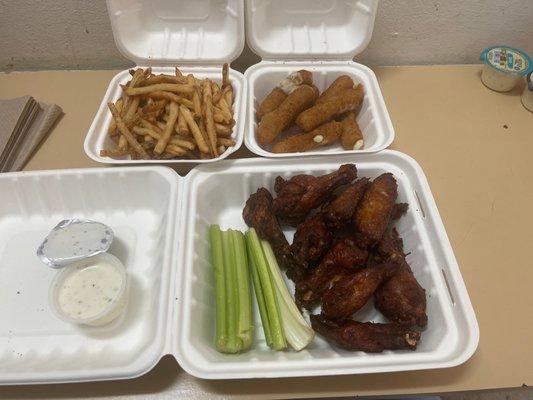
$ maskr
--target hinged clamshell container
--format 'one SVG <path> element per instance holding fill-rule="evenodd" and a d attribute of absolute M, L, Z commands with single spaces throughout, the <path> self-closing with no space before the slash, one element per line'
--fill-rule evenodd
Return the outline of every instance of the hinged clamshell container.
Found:
<path fill-rule="evenodd" d="M 244 0 L 107 0 L 108 11 L 117 48 L 127 58 L 133 61 L 140 67 L 151 67 L 154 74 L 174 74 L 174 67 L 178 66 L 184 74 L 193 74 L 200 78 L 209 78 L 216 82 L 221 83 L 221 68 L 223 63 L 232 61 L 241 53 L 244 46 Z M 216 158 L 191 160 L 132 160 L 128 157 L 113 158 L 100 156 L 100 149 L 116 147 L 106 132 L 112 117 L 106 104 L 110 101 L 115 102 L 120 96 L 122 92 L 120 85 L 128 82 L 131 78 L 128 69 L 118 73 L 111 81 L 85 139 L 84 146 L 86 154 L 95 161 L 108 164 L 116 164 L 163 163 L 167 164 L 186 163 L 207 163 L 226 158 L 242 145 L 244 132 L 247 86 L 244 77 L 240 72 L 230 69 L 229 76 L 234 92 L 233 112 L 236 123 L 231 137 L 237 143 Z"/>
<path fill-rule="evenodd" d="M 197 166 L 184 178 L 168 168 L 153 166 L 9 173 L 0 175 L 0 191 L 4 194 L 0 210 L 0 320 L 0 384 L 20 384 L 106 380 L 132 378 L 146 373 L 166 354 L 172 354 L 183 368 L 192 375 L 208 379 L 278 377 L 351 374 L 451 367 L 466 361 L 476 349 L 479 338 L 477 322 L 455 258 L 424 174 L 416 162 L 402 153 L 386 150 L 375 154 L 361 154 L 357 161 L 358 175 L 372 178 L 384 172 L 392 172 L 398 181 L 400 202 L 409 202 L 409 211 L 396 225 L 403 239 L 409 262 L 417 279 L 426 290 L 428 322 L 417 351 L 388 351 L 378 354 L 345 351 L 329 344 L 319 336 L 305 350 L 277 352 L 269 349 L 264 342 L 259 315 L 255 304 L 255 340 L 251 351 L 236 355 L 219 354 L 214 347 L 215 294 L 208 239 L 208 225 L 217 223 L 223 228 L 247 229 L 241 215 L 246 199 L 261 186 L 271 189 L 277 174 L 286 177 L 303 173 L 318 175 L 335 171 L 340 164 L 353 162 L 353 156 L 327 156 L 302 159 L 260 159 L 228 160 L 215 164 Z M 109 251 L 123 262 L 130 278 L 130 298 L 123 317 L 103 328 L 74 326 L 55 317 L 48 307 L 48 290 L 56 271 L 44 266 L 34 252 L 50 229 L 64 218 L 84 218 L 101 222 L 114 229 L 115 239 Z M 357 316 L 363 320 L 383 321 L 370 303 Z M 289 239 L 294 231 L 286 230 Z"/>
<path fill-rule="evenodd" d="M 246 0 L 246 16 L 247 42 L 254 52 L 261 56 L 263 61 L 250 67 L 245 73 L 248 84 L 247 125 L 245 136 L 245 145 L 255 154 L 267 157 L 286 157 L 331 154 L 360 154 L 380 151 L 388 147 L 394 139 L 394 130 L 374 72 L 366 66 L 352 61 L 370 43 L 378 2 L 377 0 L 351 0 L 341 1 L 329 0 L 317 1 L 295 0 Z M 257 107 L 269 92 L 284 78 L 289 74 L 300 69 L 306 69 L 313 72 L 314 83 L 322 93 L 337 77 L 344 74 L 348 75 L 357 83 L 363 84 L 365 89 L 365 97 L 357 119 L 364 137 L 364 147 L 359 150 L 344 150 L 339 143 L 303 153 L 272 153 L 269 146 L 260 146 L 256 137 L 258 122 L 255 115 Z"/>

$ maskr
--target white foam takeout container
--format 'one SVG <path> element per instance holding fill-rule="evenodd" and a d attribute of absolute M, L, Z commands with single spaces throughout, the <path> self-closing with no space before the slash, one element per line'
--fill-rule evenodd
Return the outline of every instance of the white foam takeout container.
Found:
<path fill-rule="evenodd" d="M 138 67 L 152 67 L 152 73 L 174 74 L 174 67 L 178 66 L 185 75 L 191 73 L 200 78 L 209 78 L 216 82 L 221 83 L 222 64 L 233 60 L 241 53 L 244 46 L 244 5 L 242 0 L 197 0 L 193 1 L 181 0 L 106 0 L 114 37 L 118 49 L 125 57 L 136 63 Z M 230 68 L 229 76 L 234 92 L 233 112 L 236 123 L 231 137 L 237 143 L 215 159 L 175 160 L 132 160 L 129 156 L 113 158 L 100 156 L 100 149 L 115 148 L 115 143 L 106 135 L 111 118 L 107 103 L 116 101 L 122 94 L 121 84 L 125 84 L 132 78 L 128 70 L 121 71 L 112 79 L 86 136 L 84 146 L 86 154 L 95 161 L 106 164 L 187 163 L 209 163 L 226 158 L 242 145 L 244 133 L 247 86 L 243 74 Z"/>
<path fill-rule="evenodd" d="M 326 156 L 302 159 L 259 159 L 227 160 L 219 163 L 197 166 L 184 178 L 167 167 L 152 166 L 10 173 L 0 175 L 0 191 L 4 194 L 0 214 L 0 384 L 20 384 L 106 380 L 132 378 L 146 373 L 166 354 L 172 354 L 183 368 L 192 375 L 208 379 L 244 378 L 354 374 L 451 367 L 466 361 L 476 349 L 479 337 L 477 322 L 455 258 L 424 174 L 416 162 L 402 153 L 386 150 L 375 154 L 361 154 L 356 161 L 360 176 L 374 177 L 386 171 L 394 173 L 399 185 L 399 201 L 410 203 L 409 211 L 397 224 L 414 274 L 427 292 L 428 325 L 416 351 L 388 351 L 378 354 L 345 351 L 329 344 L 319 336 L 305 350 L 277 352 L 266 348 L 255 303 L 255 338 L 252 350 L 238 355 L 219 354 L 214 347 L 215 294 L 208 239 L 208 225 L 218 223 L 223 228 L 247 229 L 241 215 L 246 199 L 262 185 L 271 190 L 276 175 L 288 177 L 299 173 L 322 174 L 336 170 L 340 164 L 352 162 L 352 156 Z M 123 262 L 130 278 L 129 303 L 121 319 L 103 327 L 79 327 L 56 318 L 48 307 L 48 290 L 56 271 L 43 266 L 34 251 L 52 227 L 64 218 L 84 218 L 103 222 L 115 231 L 115 240 L 109 251 Z M 357 319 L 383 321 L 370 303 L 356 315 Z"/>
<path fill-rule="evenodd" d="M 330 154 L 361 154 L 380 151 L 388 147 L 394 139 L 394 130 L 374 72 L 366 66 L 352 61 L 354 57 L 364 50 L 370 41 L 379 0 L 317 1 L 296 0 L 246 1 L 246 24 L 248 45 L 264 60 L 250 68 L 244 73 L 248 83 L 247 118 L 247 128 L 244 139 L 246 147 L 255 154 L 273 158 Z M 355 83 L 361 83 L 365 89 L 365 97 L 357 119 L 364 138 L 364 147 L 359 150 L 344 150 L 339 142 L 332 145 L 301 153 L 274 153 L 270 151 L 271 146 L 261 146 L 257 140 L 258 121 L 255 115 L 258 105 L 277 84 L 290 73 L 304 68 L 313 72 L 314 83 L 322 93 L 338 76 L 345 74 L 351 76 Z"/>

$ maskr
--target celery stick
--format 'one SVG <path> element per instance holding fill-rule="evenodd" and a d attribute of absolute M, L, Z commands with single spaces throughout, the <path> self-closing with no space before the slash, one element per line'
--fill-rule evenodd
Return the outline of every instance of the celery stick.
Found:
<path fill-rule="evenodd" d="M 252 344 L 253 338 L 252 301 L 250 289 L 250 280 L 244 235 L 239 231 L 231 231 L 233 238 L 233 243 L 236 266 L 237 284 L 238 304 L 237 327 L 237 336 L 242 340 L 242 350 L 246 350 L 250 348 Z"/>
<path fill-rule="evenodd" d="M 268 314 L 265 301 L 264 294 L 261 286 L 261 282 L 259 276 L 254 260 L 254 256 L 250 245 L 247 246 L 249 264 L 251 272 L 254 290 L 255 294 L 263 327 L 263 330 L 266 342 L 269 347 L 273 345 L 271 332 L 270 327 L 270 323 L 268 319 Z"/>
<path fill-rule="evenodd" d="M 222 233 L 222 240 L 224 259 L 225 282 L 226 296 L 226 331 L 227 335 L 225 352 L 232 353 L 238 353 L 242 347 L 242 340 L 237 337 L 237 309 L 238 305 L 236 281 L 235 258 L 233 242 L 231 234 L 228 230 Z"/>
<path fill-rule="evenodd" d="M 268 322 L 270 325 L 272 344 L 271 348 L 278 350 L 286 349 L 287 345 L 283 330 L 278 304 L 277 298 L 269 270 L 261 244 L 260 240 L 254 228 L 250 228 L 246 234 L 247 244 L 251 251 L 254 261 L 254 265 L 257 269 L 258 274 L 261 282 L 261 288 L 263 292 L 268 316 Z"/>
<path fill-rule="evenodd" d="M 266 241 L 262 239 L 261 245 L 271 274 L 279 304 L 282 323 L 286 339 L 292 348 L 297 351 L 300 351 L 313 341 L 314 336 L 314 332 L 302 316 L 289 292 L 270 244 Z"/>
<path fill-rule="evenodd" d="M 222 352 L 225 351 L 226 345 L 226 305 L 225 292 L 223 251 L 222 242 L 222 234 L 219 225 L 212 225 L 209 230 L 213 268 L 215 280 L 216 312 L 216 346 L 217 350 Z"/>

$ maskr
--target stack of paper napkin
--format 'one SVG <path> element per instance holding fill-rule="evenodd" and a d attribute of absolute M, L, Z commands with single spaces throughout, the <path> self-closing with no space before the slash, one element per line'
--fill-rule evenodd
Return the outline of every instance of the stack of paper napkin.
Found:
<path fill-rule="evenodd" d="M 31 96 L 25 96 L 16 99 L 0 100 L 0 172 L 17 171 L 21 170 L 39 145 L 46 137 L 51 128 L 62 113 L 62 109 L 58 106 L 54 104 L 46 104 L 38 102 Z"/>

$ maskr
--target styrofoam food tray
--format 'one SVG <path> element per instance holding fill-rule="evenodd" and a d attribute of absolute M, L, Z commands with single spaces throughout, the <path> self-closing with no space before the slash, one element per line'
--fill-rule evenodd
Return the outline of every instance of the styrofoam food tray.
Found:
<path fill-rule="evenodd" d="M 186 241 L 179 324 L 177 353 L 182 367 L 192 375 L 210 379 L 352 374 L 449 367 L 466 361 L 477 347 L 479 333 L 475 316 L 451 247 L 423 172 L 414 160 L 398 152 L 385 151 L 375 154 L 361 155 L 356 162 L 360 176 L 375 177 L 384 172 L 392 172 L 399 183 L 399 201 L 410 203 L 409 212 L 396 224 L 404 241 L 406 252 L 410 252 L 408 259 L 416 277 L 427 292 L 427 311 L 429 322 L 416 351 L 388 351 L 378 354 L 345 351 L 332 346 L 318 335 L 312 345 L 300 352 L 275 352 L 266 347 L 255 303 L 255 340 L 252 350 L 238 355 L 226 355 L 217 352 L 213 346 L 214 338 L 213 322 L 215 317 L 214 282 L 209 261 L 208 226 L 217 222 L 224 229 L 231 228 L 245 230 L 246 226 L 242 218 L 242 209 L 250 194 L 262 186 L 272 191 L 276 175 L 287 177 L 302 173 L 323 174 L 336 170 L 340 164 L 354 162 L 351 156 L 329 156 L 301 159 L 268 160 L 264 159 L 244 160 L 194 168 L 188 176 L 185 204 L 188 213 L 185 220 L 187 237 L 194 239 Z M 382 317 L 369 305 L 356 316 L 363 320 L 383 321 Z M 293 230 L 285 230 L 292 242 Z M 224 193 L 223 201 L 219 193 Z"/>
<path fill-rule="evenodd" d="M 249 68 L 244 74 L 248 82 L 247 119 L 247 130 L 245 134 L 245 145 L 254 153 L 262 156 L 276 158 L 330 154 L 360 154 L 380 151 L 388 147 L 394 139 L 394 130 L 374 72 L 364 65 L 352 61 L 354 57 L 366 48 L 371 38 L 378 2 L 377 0 L 320 1 L 311 2 L 303 0 L 265 1 L 253 0 L 246 3 L 246 18 L 247 40 L 250 47 L 265 60 Z M 354 82 L 364 84 L 365 96 L 357 120 L 364 136 L 364 147 L 359 150 L 344 150 L 339 142 L 307 152 L 299 153 L 272 153 L 271 149 L 272 145 L 264 146 L 260 145 L 257 140 L 258 121 L 255 115 L 258 105 L 275 86 L 290 73 L 302 69 L 307 69 L 313 72 L 314 83 L 322 93 L 338 76 L 345 74 L 351 76 Z M 286 131 L 277 140 L 287 135 Z"/>
<path fill-rule="evenodd" d="M 0 175 L 0 190 L 3 194 L 0 209 L 0 330 L 0 384 L 15 384 L 69 382 L 130 378 L 143 374 L 153 367 L 165 352 L 174 301 L 171 278 L 175 275 L 175 244 L 176 214 L 179 208 L 178 177 L 171 169 L 142 167 L 133 169 L 128 168 L 67 170 L 4 174 Z M 100 221 L 113 228 L 116 237 L 109 251 L 124 263 L 130 280 L 130 291 L 128 304 L 122 318 L 104 327 L 85 327 L 69 324 L 56 317 L 48 305 L 48 291 L 53 278 L 58 271 L 45 266 L 36 255 L 36 249 L 49 232 L 60 220 L 73 217 Z"/>
<path fill-rule="evenodd" d="M 231 138 L 236 142 L 235 146 L 228 148 L 224 153 L 213 159 L 201 159 L 189 160 L 185 159 L 167 160 L 133 160 L 128 156 L 112 158 L 100 156 L 100 149 L 114 149 L 116 145 L 106 132 L 111 120 L 111 115 L 107 105 L 109 101 L 115 102 L 122 94 L 121 84 L 125 84 L 132 78 L 128 70 L 122 71 L 115 76 L 110 83 L 87 135 L 84 144 L 85 153 L 95 161 L 108 164 L 150 164 L 197 163 L 208 163 L 224 159 L 239 149 L 242 144 L 244 134 L 246 105 L 245 107 L 246 87 L 246 82 L 242 74 L 230 69 L 230 78 L 234 92 L 234 101 L 233 105 L 235 124 Z M 209 78 L 216 82 L 221 82 L 221 67 L 215 68 L 180 68 L 185 75 L 191 73 L 200 78 Z M 174 74 L 174 68 L 166 67 L 152 67 L 153 73 L 157 74 L 161 73 Z"/>
<path fill-rule="evenodd" d="M 360 176 L 374 177 L 385 171 L 393 172 L 399 183 L 399 200 L 410 203 L 409 211 L 398 224 L 414 274 L 427 291 L 429 324 L 416 351 L 389 351 L 379 354 L 344 351 L 330 345 L 318 336 L 310 347 L 298 353 L 293 351 L 275 352 L 265 346 L 259 317 L 255 306 L 255 341 L 252 351 L 238 355 L 222 355 L 214 349 L 214 288 L 207 235 L 208 225 L 218 223 L 224 228 L 247 229 L 241 216 L 245 201 L 260 185 L 271 189 L 276 175 L 287 177 L 299 173 L 323 174 L 337 169 L 341 163 L 354 162 L 351 156 L 330 156 L 310 158 L 273 160 L 259 159 L 231 160 L 196 167 L 184 179 L 168 168 L 152 166 L 12 173 L 0 175 L 0 191 L 5 194 L 0 209 L 0 316 L 0 384 L 52 383 L 132 378 L 149 371 L 164 354 L 172 354 L 186 371 L 195 376 L 211 379 L 351 374 L 450 367 L 466 361 L 476 349 L 479 335 L 476 319 L 449 242 L 424 175 L 414 160 L 400 153 L 386 150 L 377 154 L 361 155 L 357 162 Z M 56 272 L 42 264 L 34 253 L 42 239 L 59 220 L 72 217 L 87 218 L 103 222 L 115 231 L 115 241 L 109 252 L 121 258 L 131 278 L 130 299 L 123 317 L 109 326 L 98 328 L 73 326 L 54 317 L 47 304 L 48 287 Z M 381 317 L 369 305 L 358 314 L 358 318 L 380 321 Z"/>
<path fill-rule="evenodd" d="M 193 2 L 185 0 L 106 0 L 114 37 L 118 49 L 123 55 L 142 67 L 151 66 L 153 73 L 174 74 L 174 67 L 178 65 L 184 74 L 191 73 L 201 78 L 207 77 L 217 82 L 221 82 L 221 67 L 224 62 L 230 62 L 241 53 L 244 45 L 244 4 L 242 0 L 197 0 Z M 121 94 L 120 84 L 125 84 L 132 78 L 127 70 L 118 73 L 111 81 L 97 113 L 86 136 L 84 147 L 86 154 L 95 161 L 108 164 L 185 163 L 210 163 L 226 158 L 242 145 L 245 125 L 246 81 L 240 72 L 230 69 L 230 79 L 234 92 L 233 112 L 236 123 L 231 137 L 236 141 L 236 145 L 227 149 L 224 153 L 214 159 L 178 160 L 131 160 L 129 156 L 113 158 L 100 156 L 100 149 L 116 147 L 107 134 L 107 128 L 112 119 L 106 103 L 117 100 Z"/>
<path fill-rule="evenodd" d="M 247 127 L 244 140 L 247 148 L 255 154 L 266 157 L 278 158 L 332 154 L 338 155 L 345 154 L 360 154 L 380 151 L 388 147 L 394 139 L 394 130 L 374 72 L 364 65 L 353 62 L 330 62 L 324 63 L 302 62 L 278 63 L 262 62 L 249 68 L 245 73 L 248 84 L 247 117 Z M 339 76 L 345 74 L 351 76 L 355 83 L 363 84 L 365 91 L 365 95 L 357 120 L 363 134 L 364 146 L 361 150 L 344 150 L 339 140 L 330 146 L 320 147 L 312 151 L 300 153 L 275 153 L 270 150 L 273 145 L 263 146 L 257 141 L 258 122 L 255 114 L 260 103 L 277 84 L 289 74 L 300 69 L 305 69 L 313 72 L 314 85 L 322 92 Z M 286 131 L 278 137 L 276 141 L 288 135 Z"/>

